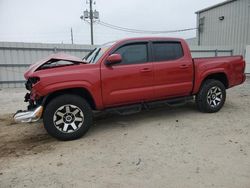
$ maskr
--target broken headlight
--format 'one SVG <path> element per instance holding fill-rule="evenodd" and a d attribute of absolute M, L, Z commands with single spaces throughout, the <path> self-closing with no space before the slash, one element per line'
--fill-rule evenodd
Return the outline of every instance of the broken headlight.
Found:
<path fill-rule="evenodd" d="M 37 77 L 33 77 L 29 78 L 25 84 L 26 89 L 30 91 L 32 89 L 33 85 L 35 85 L 40 79 Z"/>

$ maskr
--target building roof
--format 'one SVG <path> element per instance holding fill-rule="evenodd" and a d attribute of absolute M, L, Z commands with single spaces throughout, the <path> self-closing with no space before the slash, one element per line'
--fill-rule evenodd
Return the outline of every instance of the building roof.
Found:
<path fill-rule="evenodd" d="M 236 1 L 238 0 L 229 0 L 222 2 L 212 6 L 202 9 L 194 13 L 198 14 L 202 12 L 203 12 L 216 8 L 224 5 L 232 2 Z"/>

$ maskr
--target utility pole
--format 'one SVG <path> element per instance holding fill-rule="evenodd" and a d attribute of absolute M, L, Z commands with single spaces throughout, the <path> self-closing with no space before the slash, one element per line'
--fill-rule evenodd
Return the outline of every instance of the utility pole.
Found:
<path fill-rule="evenodd" d="M 91 0 L 89 1 L 90 7 L 89 6 L 90 10 L 90 23 L 91 37 L 91 45 L 95 44 L 94 43 L 93 34 L 93 12 L 92 5 L 93 1 Z"/>
<path fill-rule="evenodd" d="M 71 43 L 74 44 L 73 33 L 72 26 L 71 29 Z"/>
<path fill-rule="evenodd" d="M 95 10 L 93 12 L 93 3 L 95 6 L 95 1 L 93 0 L 89 0 L 88 2 L 87 0 L 87 5 L 89 2 L 89 10 L 86 9 L 83 13 L 83 14 L 80 18 L 83 20 L 88 22 L 89 24 L 90 22 L 90 29 L 91 41 L 91 45 L 94 45 L 94 36 L 93 31 L 94 31 L 93 27 L 94 21 L 99 19 L 99 12 Z"/>

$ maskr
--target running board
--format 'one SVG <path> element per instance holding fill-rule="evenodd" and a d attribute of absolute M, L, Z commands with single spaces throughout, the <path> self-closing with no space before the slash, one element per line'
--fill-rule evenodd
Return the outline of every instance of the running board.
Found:
<path fill-rule="evenodd" d="M 113 113 L 121 115 L 128 115 L 141 112 L 143 110 L 148 110 L 159 107 L 166 106 L 178 106 L 186 104 L 186 102 L 190 101 L 194 99 L 193 96 L 188 96 L 190 97 L 183 97 L 171 99 L 158 101 L 143 103 L 130 105 L 118 107 L 110 108 L 106 109 L 105 112 L 109 113 Z"/>

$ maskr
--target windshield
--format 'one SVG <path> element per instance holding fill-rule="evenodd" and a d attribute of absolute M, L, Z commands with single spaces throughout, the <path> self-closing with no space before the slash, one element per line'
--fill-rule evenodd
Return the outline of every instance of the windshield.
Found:
<path fill-rule="evenodd" d="M 107 43 L 103 45 L 100 47 L 96 48 L 86 55 L 83 59 L 83 61 L 85 61 L 91 64 L 95 64 L 102 56 L 115 42 L 109 42 L 111 43 Z"/>

